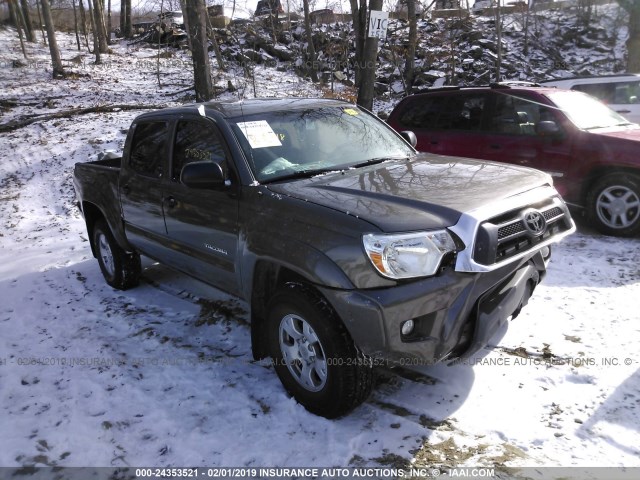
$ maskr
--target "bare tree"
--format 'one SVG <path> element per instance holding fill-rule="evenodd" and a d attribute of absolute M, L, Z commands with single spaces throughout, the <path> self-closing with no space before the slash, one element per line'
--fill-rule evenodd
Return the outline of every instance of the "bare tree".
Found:
<path fill-rule="evenodd" d="M 222 55 L 212 24 L 211 19 L 208 14 L 208 11 L 205 4 L 206 19 L 207 29 L 207 35 L 210 40 L 212 44 L 218 67 L 221 71 L 226 71 L 226 66 L 223 59 Z M 185 22 L 185 28 L 187 28 L 186 25 L 186 19 Z"/>
<path fill-rule="evenodd" d="M 417 25 L 416 4 L 416 0 L 407 0 L 407 8 L 409 24 L 409 35 L 405 65 L 405 72 L 404 74 L 407 93 L 410 93 L 411 88 L 413 85 L 415 70 L 415 60 L 417 41 Z"/>
<path fill-rule="evenodd" d="M 213 88 L 208 51 L 208 44 L 206 18 L 207 15 L 204 0 L 186 0 L 186 14 L 188 18 L 189 31 L 188 33 L 191 38 L 193 64 L 196 101 L 200 102 L 210 100 L 213 96 Z"/>
<path fill-rule="evenodd" d="M 17 11 L 17 6 L 14 2 L 14 0 L 8 0 L 8 4 L 10 13 L 14 19 L 15 24 L 18 34 L 24 58 L 26 59 L 28 58 L 25 47 L 24 43 L 22 27 Z"/>
<path fill-rule="evenodd" d="M 362 58 L 361 73 L 361 78 L 358 93 L 357 104 L 365 108 L 371 110 L 373 106 L 373 101 L 375 77 L 377 62 L 378 45 L 379 41 L 377 37 L 372 37 L 367 34 Z M 380 11 L 382 8 L 382 0 L 369 0 L 369 14 L 373 11 Z"/>
<path fill-rule="evenodd" d="M 50 9 L 49 0 L 40 0 L 42 8 L 43 18 L 46 28 L 50 52 L 52 60 L 53 76 L 54 79 L 60 78 L 64 78 L 65 74 L 61 59 L 59 50 L 56 39 L 55 32 Z"/>
<path fill-rule="evenodd" d="M 186 6 L 186 0 L 181 0 L 181 9 L 183 13 L 184 25 L 186 31 L 189 32 L 189 27 L 188 18 L 186 14 L 187 7 Z M 188 46 L 189 50 L 192 50 L 191 39 L 189 35 L 187 35 Z"/>
<path fill-rule="evenodd" d="M 112 8 L 112 4 L 111 0 L 108 0 L 107 23 L 107 44 L 111 44 L 112 21 L 112 14 L 111 16 Z"/>
<path fill-rule="evenodd" d="M 78 19 L 75 0 L 72 0 L 73 13 L 74 17 L 74 27 L 77 44 L 77 48 L 79 52 L 81 49 L 80 42 L 80 38 L 78 24 Z"/>
<path fill-rule="evenodd" d="M 126 0 L 120 0 L 120 11 L 119 22 L 121 35 L 125 35 L 125 24 L 126 4 Z"/>
<path fill-rule="evenodd" d="M 95 58 L 95 64 L 102 64 L 98 37 L 96 32 L 95 17 L 94 13 L 95 9 L 92 4 L 92 0 L 87 0 L 88 8 L 88 12 L 91 24 L 93 35 L 93 42 Z"/>
<path fill-rule="evenodd" d="M 25 35 L 28 42 L 34 43 L 37 41 L 36 36 L 35 29 L 33 28 L 33 24 L 31 18 L 29 7 L 27 0 L 20 0 L 22 18 L 24 21 Z"/>
<path fill-rule="evenodd" d="M 350 0 L 352 19 L 355 37 L 355 85 L 359 86 L 361 81 L 364 50 L 367 28 L 367 9 L 366 0 Z"/>
<path fill-rule="evenodd" d="M 131 0 L 125 0 L 125 9 L 124 36 L 130 39 L 133 35 L 131 14 L 132 6 Z"/>
<path fill-rule="evenodd" d="M 9 16 L 8 23 L 13 26 L 17 27 L 18 26 L 18 22 L 16 14 L 15 8 L 12 7 L 12 0 L 7 0 L 9 9 Z"/>
<path fill-rule="evenodd" d="M 42 18 L 40 10 L 40 4 L 37 0 L 36 3 L 37 11 L 38 15 L 38 19 L 42 35 L 43 41 L 44 44 L 47 45 L 46 37 L 44 29 L 43 24 Z"/>
<path fill-rule="evenodd" d="M 106 28 L 104 21 L 104 8 L 102 0 L 93 0 L 93 16 L 95 29 L 93 34 L 97 35 L 98 40 L 99 48 L 101 54 L 108 53 L 108 46 Z"/>
<path fill-rule="evenodd" d="M 621 7 L 629 14 L 628 25 L 628 38 L 626 43 L 627 49 L 627 72 L 633 73 L 636 72 L 640 72 L 640 0 L 617 0 Z"/>
<path fill-rule="evenodd" d="M 316 60 L 316 55 L 315 48 L 313 42 L 313 36 L 311 26 L 310 17 L 309 0 L 303 0 L 304 19 L 307 41 L 308 63 L 309 61 L 311 78 L 313 82 L 317 82 L 318 80 Z"/>
<path fill-rule="evenodd" d="M 85 44 L 87 49 L 91 54 L 88 41 L 87 21 L 84 5 L 84 0 L 78 0 L 78 4 L 80 12 L 80 19 L 81 29 L 83 36 L 85 40 Z"/>
<path fill-rule="evenodd" d="M 496 82 L 500 82 L 501 80 L 502 53 L 502 28 L 501 5 L 501 0 L 497 0 L 495 8 L 495 25 L 497 58 L 496 61 L 496 71 L 495 75 L 496 79 Z"/>

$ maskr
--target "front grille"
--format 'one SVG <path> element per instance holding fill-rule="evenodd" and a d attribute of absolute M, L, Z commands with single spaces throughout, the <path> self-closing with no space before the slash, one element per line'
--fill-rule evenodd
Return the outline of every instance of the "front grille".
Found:
<path fill-rule="evenodd" d="M 565 205 L 558 199 L 551 199 L 542 203 L 529 206 L 511 211 L 483 222 L 478 230 L 474 252 L 474 259 L 477 263 L 489 266 L 503 261 L 527 251 L 534 250 L 536 246 L 559 234 L 572 229 L 572 223 Z M 539 222 L 546 224 L 542 232 L 535 233 L 533 227 L 526 227 L 525 216 L 530 212 L 539 213 L 544 220 Z"/>
<path fill-rule="evenodd" d="M 519 221 L 498 229 L 498 238 L 499 240 L 525 231 L 524 223 L 521 221 Z"/>

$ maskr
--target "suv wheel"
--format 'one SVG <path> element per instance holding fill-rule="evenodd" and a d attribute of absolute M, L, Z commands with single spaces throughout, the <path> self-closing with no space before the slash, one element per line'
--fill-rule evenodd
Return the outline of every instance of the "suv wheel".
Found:
<path fill-rule="evenodd" d="M 337 418 L 347 413 L 362 403 L 369 395 L 372 385 L 373 371 L 370 360 L 358 351 L 346 329 L 331 307 L 310 288 L 299 284 L 288 284 L 274 295 L 269 307 L 269 347 L 276 371 L 285 389 L 302 405 L 312 413 L 328 418 Z"/>
<path fill-rule="evenodd" d="M 125 290 L 138 284 L 141 271 L 141 265 L 140 256 L 135 253 L 128 253 L 118 245 L 112 233 L 105 220 L 101 219 L 96 222 L 93 231 L 93 241 L 99 265 L 102 273 L 107 283 L 114 288 L 121 290 Z"/>
<path fill-rule="evenodd" d="M 592 225 L 605 234 L 617 236 L 632 236 L 640 231 L 640 177 L 621 174 L 613 174 L 605 177 L 595 183 L 589 192 L 587 198 L 587 214 Z"/>

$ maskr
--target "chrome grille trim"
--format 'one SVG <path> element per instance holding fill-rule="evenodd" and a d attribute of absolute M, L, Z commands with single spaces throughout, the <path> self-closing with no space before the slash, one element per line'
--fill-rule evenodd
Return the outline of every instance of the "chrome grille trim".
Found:
<path fill-rule="evenodd" d="M 457 254 L 456 265 L 456 271 L 465 272 L 485 272 L 495 270 L 503 266 L 521 259 L 559 241 L 575 231 L 575 225 L 569 214 L 565 204 L 555 189 L 548 184 L 511 197 L 506 198 L 472 211 L 462 214 L 457 224 L 449 229 L 465 243 L 465 248 Z M 518 212 L 534 205 L 544 205 L 539 208 L 549 225 L 564 220 L 566 210 L 569 222 L 569 228 L 540 241 L 532 247 L 491 264 L 485 265 L 478 262 L 474 259 L 479 232 L 482 224 L 498 217 L 503 216 L 508 212 Z M 518 222 L 514 218 L 499 225 L 504 227 Z M 513 238 L 517 238 L 517 234 L 512 234 Z M 503 242 L 506 238 L 498 241 Z"/>

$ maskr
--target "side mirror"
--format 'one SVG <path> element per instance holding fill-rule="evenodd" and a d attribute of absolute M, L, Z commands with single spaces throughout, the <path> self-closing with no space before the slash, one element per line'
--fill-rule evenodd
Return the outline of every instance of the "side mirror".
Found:
<path fill-rule="evenodd" d="M 543 136 L 559 136 L 561 131 L 556 122 L 552 121 L 540 121 L 536 126 L 536 131 L 538 135 Z"/>
<path fill-rule="evenodd" d="M 413 131 L 403 131 L 401 133 L 400 131 L 400 136 L 404 139 L 414 148 L 417 144 L 417 138 Z"/>
<path fill-rule="evenodd" d="M 183 166 L 180 177 L 180 181 L 186 186 L 199 189 L 216 188 L 225 185 L 225 177 L 222 168 L 218 163 L 207 161 L 190 163 Z"/>

